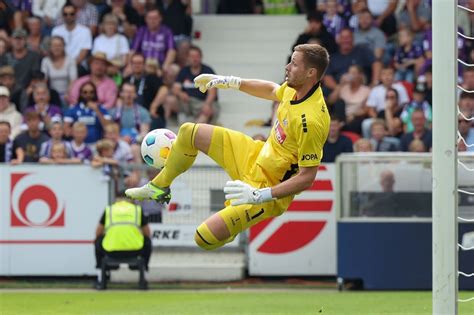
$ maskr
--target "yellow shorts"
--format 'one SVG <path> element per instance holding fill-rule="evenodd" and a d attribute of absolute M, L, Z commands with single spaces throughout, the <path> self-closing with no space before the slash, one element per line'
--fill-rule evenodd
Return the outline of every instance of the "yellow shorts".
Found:
<path fill-rule="evenodd" d="M 260 180 L 256 181 L 255 178 L 265 178 L 263 171 L 257 166 L 255 162 L 264 144 L 262 141 L 254 140 L 250 137 L 242 133 L 228 129 L 216 126 L 214 129 L 208 153 L 210 157 L 228 173 L 232 180 L 241 180 L 257 188 L 261 188 L 270 186 L 271 180 Z M 294 196 L 288 196 L 284 198 L 258 205 L 250 205 L 232 206 L 226 202 L 226 207 L 220 213 L 232 234 L 232 230 L 241 225 L 241 228 L 239 232 L 267 218 L 281 215 L 288 207 Z"/>

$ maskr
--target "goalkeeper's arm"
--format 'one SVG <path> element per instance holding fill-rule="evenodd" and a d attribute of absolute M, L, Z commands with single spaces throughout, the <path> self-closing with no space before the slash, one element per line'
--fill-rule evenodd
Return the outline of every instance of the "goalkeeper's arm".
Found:
<path fill-rule="evenodd" d="M 276 93 L 280 86 L 277 84 L 269 81 L 253 79 L 241 79 L 240 77 L 228 76 L 224 76 L 212 74 L 202 74 L 194 79 L 195 85 L 204 94 L 208 89 L 212 88 L 229 89 L 227 88 L 237 89 L 254 96 L 275 101 L 280 101 L 277 97 Z"/>
<path fill-rule="evenodd" d="M 242 79 L 239 90 L 253 96 L 270 100 L 275 101 L 279 101 L 276 95 L 277 90 L 281 86 L 273 82 L 263 80 L 253 79 Z"/>

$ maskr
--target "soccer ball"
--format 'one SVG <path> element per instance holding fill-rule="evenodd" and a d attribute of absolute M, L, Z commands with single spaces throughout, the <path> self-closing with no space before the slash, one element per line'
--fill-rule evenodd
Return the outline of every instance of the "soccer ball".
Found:
<path fill-rule="evenodd" d="M 141 153 L 142 157 L 146 164 L 152 167 L 159 169 L 163 168 L 163 167 L 171 149 L 172 144 L 176 138 L 176 135 L 171 131 L 167 129 L 156 129 L 149 132 L 144 138 L 141 145 Z"/>

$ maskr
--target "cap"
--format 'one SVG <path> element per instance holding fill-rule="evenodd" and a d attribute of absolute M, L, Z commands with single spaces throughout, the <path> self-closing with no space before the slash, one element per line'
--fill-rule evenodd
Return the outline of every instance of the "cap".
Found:
<path fill-rule="evenodd" d="M 28 33 L 27 34 L 26 30 L 22 29 L 18 29 L 14 30 L 11 36 L 13 38 L 23 38 L 27 37 Z"/>
<path fill-rule="evenodd" d="M 0 76 L 2 76 L 9 75 L 14 76 L 15 72 L 13 67 L 9 65 L 5 65 L 7 66 L 0 67 Z"/>
<path fill-rule="evenodd" d="M 90 63 L 94 60 L 99 60 L 104 62 L 108 64 L 110 64 L 110 62 L 107 58 L 106 54 L 103 52 L 96 52 L 92 54 L 92 55 L 89 59 L 89 63 Z"/>
<path fill-rule="evenodd" d="M 4 96 L 9 97 L 10 95 L 10 93 L 7 87 L 3 86 L 0 86 L 0 96 Z"/>

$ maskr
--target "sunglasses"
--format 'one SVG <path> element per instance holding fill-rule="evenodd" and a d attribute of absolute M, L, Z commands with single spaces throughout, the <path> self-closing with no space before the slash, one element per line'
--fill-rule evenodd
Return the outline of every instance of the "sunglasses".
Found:
<path fill-rule="evenodd" d="M 75 12 L 63 12 L 63 16 L 74 16 L 75 14 Z"/>
<path fill-rule="evenodd" d="M 81 94 L 95 94 L 95 91 L 93 90 L 83 90 L 82 89 Z"/>

